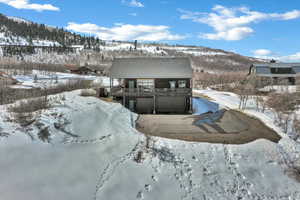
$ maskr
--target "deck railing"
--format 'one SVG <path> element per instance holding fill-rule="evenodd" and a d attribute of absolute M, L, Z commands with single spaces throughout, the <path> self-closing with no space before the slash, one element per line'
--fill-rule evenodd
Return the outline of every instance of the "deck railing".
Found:
<path fill-rule="evenodd" d="M 113 87 L 115 88 L 111 88 L 111 95 L 114 96 L 146 96 L 144 97 L 151 96 L 191 96 L 192 94 L 192 89 L 190 88 L 157 88 L 153 89 L 145 88 L 127 88 Z"/>

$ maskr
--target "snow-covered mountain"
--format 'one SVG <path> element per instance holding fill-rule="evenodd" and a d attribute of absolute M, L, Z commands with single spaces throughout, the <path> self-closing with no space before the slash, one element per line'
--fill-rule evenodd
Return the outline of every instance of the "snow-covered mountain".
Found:
<path fill-rule="evenodd" d="M 7 16 L 7 18 L 19 23 L 21 23 L 32 24 L 33 22 L 27 20 L 19 17 L 9 16 Z"/>
<path fill-rule="evenodd" d="M 21 59 L 22 61 L 44 63 L 67 64 L 76 64 L 85 63 L 93 65 L 101 65 L 110 61 L 115 57 L 150 56 L 185 56 L 191 58 L 195 71 L 210 70 L 223 70 L 227 71 L 238 70 L 246 70 L 254 62 L 263 62 L 265 61 L 254 58 L 243 56 L 232 52 L 200 46 L 173 45 L 153 43 L 137 43 L 137 45 L 133 42 L 111 41 L 104 41 L 94 37 L 86 37 L 57 28 L 35 23 L 18 17 L 9 17 L 0 14 L 0 45 L 4 46 L 13 45 L 29 45 L 35 48 L 28 52 L 28 49 L 18 49 L 17 52 L 14 48 L 2 47 L 0 50 L 0 56 L 9 58 L 17 61 Z M 62 48 L 67 46 L 76 49 L 71 52 Z M 60 49 L 51 49 L 51 51 L 46 47 L 62 47 Z"/>

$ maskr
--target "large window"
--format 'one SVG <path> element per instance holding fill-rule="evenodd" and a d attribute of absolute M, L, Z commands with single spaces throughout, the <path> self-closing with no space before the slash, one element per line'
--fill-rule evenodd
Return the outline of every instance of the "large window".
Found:
<path fill-rule="evenodd" d="M 295 74 L 294 70 L 292 69 L 294 68 L 271 68 L 271 73 L 274 74 Z"/>
<path fill-rule="evenodd" d="M 175 89 L 176 87 L 176 81 L 169 81 L 169 84 L 171 89 Z"/>

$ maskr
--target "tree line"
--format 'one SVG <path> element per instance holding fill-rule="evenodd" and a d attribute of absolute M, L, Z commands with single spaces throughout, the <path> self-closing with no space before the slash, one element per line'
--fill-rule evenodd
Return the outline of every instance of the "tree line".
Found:
<path fill-rule="evenodd" d="M 5 37 L 21 37 L 27 40 L 29 44 L 33 44 L 33 40 L 44 40 L 55 41 L 59 43 L 59 44 L 63 46 L 80 45 L 84 45 L 88 49 L 93 49 L 100 45 L 103 41 L 93 36 L 85 36 L 78 34 L 70 32 L 62 28 L 54 28 L 47 26 L 44 24 L 40 24 L 32 22 L 21 22 L 23 21 L 18 22 L 14 20 L 9 18 L 2 14 L 0 14 L 0 22 L 1 26 L 0 28 L 0 32 L 4 32 Z"/>

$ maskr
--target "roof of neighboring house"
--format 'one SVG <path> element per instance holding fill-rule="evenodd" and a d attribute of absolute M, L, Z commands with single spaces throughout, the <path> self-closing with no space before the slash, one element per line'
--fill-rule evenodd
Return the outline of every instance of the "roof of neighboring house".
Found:
<path fill-rule="evenodd" d="M 113 78 L 192 78 L 193 71 L 191 65 L 189 58 L 181 57 L 138 57 L 136 58 L 117 58 L 113 60 L 112 68 L 111 66 L 110 71 L 110 76 Z"/>
<path fill-rule="evenodd" d="M 252 64 L 256 67 L 263 67 L 278 68 L 287 68 L 296 67 L 300 67 L 300 63 L 254 63 L 256 64 Z"/>
<path fill-rule="evenodd" d="M 77 65 L 73 65 L 67 64 L 69 65 L 65 65 L 66 69 L 71 70 L 69 71 L 74 71 L 89 70 L 96 70 L 101 71 L 107 68 L 109 68 L 105 65 L 101 65 L 103 64 L 97 65 L 81 66 Z"/>
<path fill-rule="evenodd" d="M 18 81 L 7 74 L 1 71 L 0 72 L 0 81 L 4 81 L 10 84 L 14 84 L 18 83 Z"/>
<path fill-rule="evenodd" d="M 66 64 L 65 67 L 69 70 L 77 70 L 79 67 L 76 65 Z"/>

